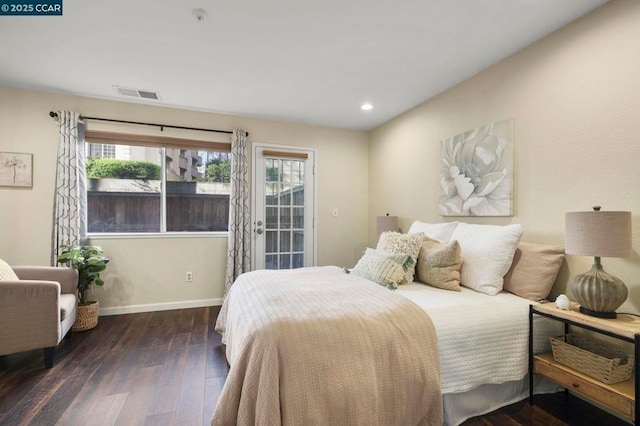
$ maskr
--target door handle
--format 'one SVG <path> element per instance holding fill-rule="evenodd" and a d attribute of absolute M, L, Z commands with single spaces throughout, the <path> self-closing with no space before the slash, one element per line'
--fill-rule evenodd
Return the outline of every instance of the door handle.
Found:
<path fill-rule="evenodd" d="M 263 231 L 262 228 L 258 228 L 256 231 L 257 234 L 260 235 L 264 232 Z"/>
<path fill-rule="evenodd" d="M 258 220 L 256 224 L 258 225 L 256 226 L 262 226 L 263 224 L 264 223 L 260 220 Z"/>

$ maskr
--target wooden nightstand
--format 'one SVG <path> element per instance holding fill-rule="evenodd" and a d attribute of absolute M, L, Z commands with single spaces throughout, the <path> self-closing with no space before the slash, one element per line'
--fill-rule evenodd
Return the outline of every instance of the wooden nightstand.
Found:
<path fill-rule="evenodd" d="M 561 310 L 556 307 L 555 302 L 531 305 L 529 316 L 529 403 L 533 405 L 533 374 L 539 374 L 559 384 L 572 392 L 582 395 L 601 404 L 608 409 L 635 422 L 636 415 L 640 410 L 639 386 L 640 374 L 638 367 L 640 355 L 640 317 L 620 313 L 616 319 L 605 319 L 584 315 L 578 311 L 579 305 L 573 303 L 570 310 Z M 563 322 L 566 334 L 570 326 L 574 326 L 634 344 L 634 370 L 633 377 L 626 381 L 610 385 L 601 382 L 554 361 L 552 354 L 548 353 L 534 356 L 533 351 L 533 314 L 545 316 Z"/>

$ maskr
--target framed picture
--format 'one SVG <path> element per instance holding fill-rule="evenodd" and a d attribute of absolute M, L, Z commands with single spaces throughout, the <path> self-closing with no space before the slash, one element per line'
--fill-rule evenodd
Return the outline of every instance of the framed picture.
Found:
<path fill-rule="evenodd" d="M 442 216 L 513 216 L 513 159 L 514 119 L 506 119 L 454 136 L 441 141 L 440 183 L 442 194 L 439 203 L 439 209 Z"/>
<path fill-rule="evenodd" d="M 32 188 L 33 154 L 24 153 L 0 152 L 0 186 L 13 187 L 17 187 Z"/>

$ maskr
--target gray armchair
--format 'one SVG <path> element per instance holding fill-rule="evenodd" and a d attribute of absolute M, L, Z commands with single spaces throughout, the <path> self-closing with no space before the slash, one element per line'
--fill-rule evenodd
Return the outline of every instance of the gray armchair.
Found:
<path fill-rule="evenodd" d="M 77 312 L 77 289 L 78 275 L 75 269 L 63 267 L 45 267 L 17 266 L 12 268 L 20 280 L 0 279 L 0 356 L 36 349 L 44 348 L 44 365 L 50 369 L 54 363 L 56 347 L 73 325 Z"/>

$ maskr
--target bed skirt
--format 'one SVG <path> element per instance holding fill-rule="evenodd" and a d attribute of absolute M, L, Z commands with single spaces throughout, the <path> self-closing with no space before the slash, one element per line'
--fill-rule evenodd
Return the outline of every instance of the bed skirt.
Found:
<path fill-rule="evenodd" d="M 483 385 L 467 392 L 447 394 L 443 394 L 444 426 L 457 426 L 470 418 L 486 414 L 511 404 L 521 401 L 529 397 L 529 375 L 521 380 L 499 384 L 493 384 Z M 540 376 L 534 376 L 534 394 L 554 393 L 561 391 L 562 387 Z"/>

